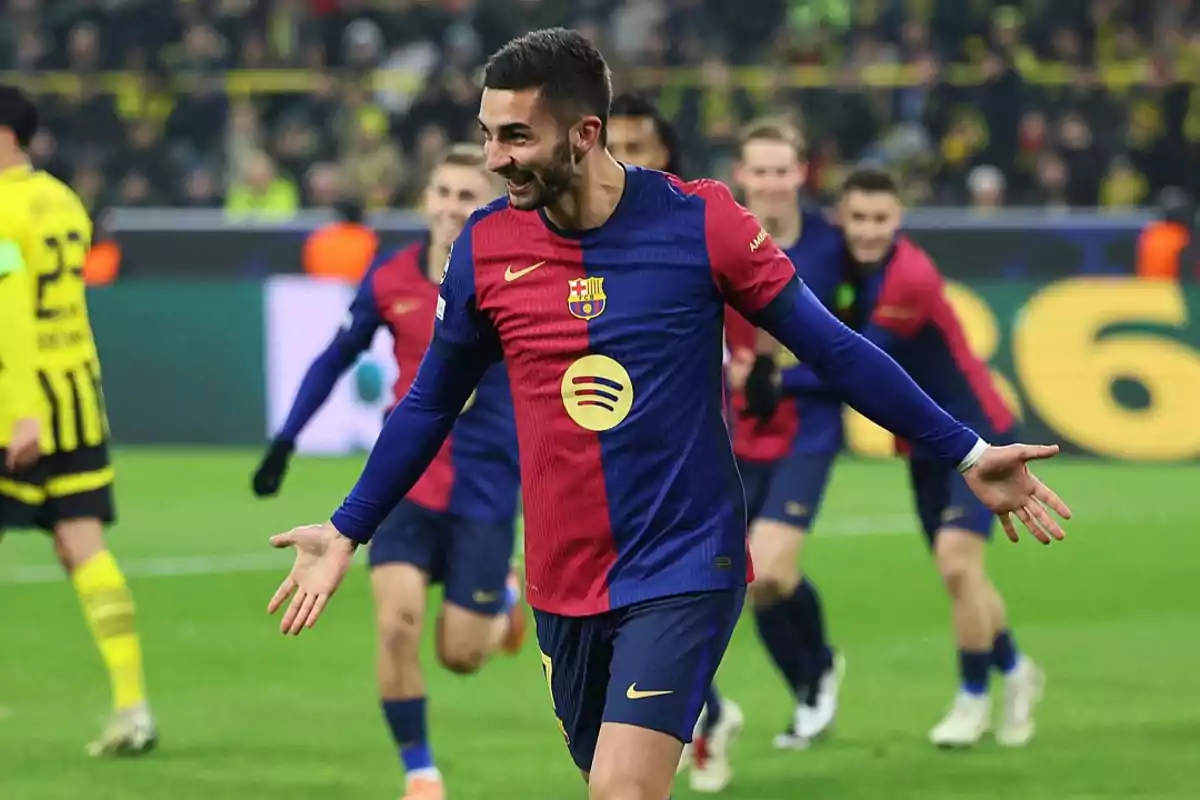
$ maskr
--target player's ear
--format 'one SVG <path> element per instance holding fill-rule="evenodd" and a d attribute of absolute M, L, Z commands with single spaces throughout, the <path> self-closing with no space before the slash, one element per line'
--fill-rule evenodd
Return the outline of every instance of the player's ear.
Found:
<path fill-rule="evenodd" d="M 592 115 L 588 115 L 581 118 L 575 126 L 573 147 L 581 155 L 598 146 L 604 126 L 599 117 Z"/>

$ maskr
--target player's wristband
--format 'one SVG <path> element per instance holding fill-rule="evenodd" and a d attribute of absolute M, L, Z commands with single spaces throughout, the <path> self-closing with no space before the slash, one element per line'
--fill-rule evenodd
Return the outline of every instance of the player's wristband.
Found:
<path fill-rule="evenodd" d="M 976 464 L 983 454 L 991 445 L 982 438 L 979 438 L 976 443 L 959 464 L 958 469 L 960 473 L 965 473 Z"/>

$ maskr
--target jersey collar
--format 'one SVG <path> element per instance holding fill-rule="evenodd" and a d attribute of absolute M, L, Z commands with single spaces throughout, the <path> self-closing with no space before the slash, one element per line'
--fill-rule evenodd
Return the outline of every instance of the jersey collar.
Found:
<path fill-rule="evenodd" d="M 31 176 L 35 169 L 29 164 L 22 164 L 4 170 L 0 170 L 0 181 L 14 181 L 23 180 Z"/>

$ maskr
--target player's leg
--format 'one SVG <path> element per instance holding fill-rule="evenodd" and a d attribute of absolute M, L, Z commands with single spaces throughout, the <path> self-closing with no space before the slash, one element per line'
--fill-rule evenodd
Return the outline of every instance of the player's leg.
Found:
<path fill-rule="evenodd" d="M 997 741 L 1004 746 L 1019 747 L 1028 744 L 1034 733 L 1033 710 L 1041 698 L 1044 685 L 1044 673 L 1034 662 L 1020 653 L 1008 622 L 1004 600 L 988 574 L 986 566 L 986 544 L 994 527 L 994 517 L 971 491 L 960 475 L 955 472 L 950 477 L 949 506 L 942 516 L 945 522 L 937 533 L 935 552 L 941 574 L 966 572 L 974 576 L 970 590 L 975 596 L 974 604 L 986 614 L 986 637 L 971 637 L 972 644 L 980 640 L 987 651 L 991 668 L 1001 673 L 1004 687 L 1001 721 L 996 733 Z"/>
<path fill-rule="evenodd" d="M 1020 726 L 1029 731 L 1027 735 L 1017 730 L 1016 737 L 1024 736 L 1024 743 L 1032 732 L 1032 707 L 1040 690 L 1040 674 L 1032 664 L 1023 665 L 1008 629 L 1003 601 L 986 573 L 986 548 L 992 525 L 992 513 L 975 498 L 955 470 L 921 459 L 912 460 L 910 470 L 923 527 L 931 538 L 936 564 L 951 603 L 953 624 L 958 651 L 960 687 L 949 713 L 930 733 L 931 741 L 941 746 L 969 746 L 977 742 L 990 728 L 989 675 L 999 659 L 1004 661 L 1007 687 L 1017 688 Z"/>
<path fill-rule="evenodd" d="M 437 573 L 440 567 L 438 542 L 449 533 L 439 526 L 439 516 L 408 501 L 402 501 L 385 520 L 372 540 L 369 552 L 377 631 L 377 676 L 381 707 L 405 771 L 406 798 L 440 800 L 446 793 L 429 744 L 426 687 L 420 664 L 419 650 L 431 573 Z"/>
<path fill-rule="evenodd" d="M 811 578 L 802 569 L 804 544 L 818 512 L 831 471 L 834 455 L 789 456 L 780 463 L 771 480 L 771 489 L 758 518 L 751 524 L 750 543 L 757 578 L 748 589 L 761 641 L 795 697 L 794 717 L 787 730 L 775 738 L 776 747 L 800 749 L 830 728 L 836 716 L 841 671 L 844 663 L 828 642 L 820 596 Z"/>
<path fill-rule="evenodd" d="M 606 702 L 589 779 L 589 797 L 593 800 L 660 800 L 669 796 L 682 746 L 691 739 L 705 693 L 724 655 L 744 601 L 745 589 L 696 593 L 658 599 L 617 610 Z"/>
<path fill-rule="evenodd" d="M 438 623 L 437 652 L 440 663 L 449 670 L 461 674 L 470 674 L 480 669 L 496 650 L 517 653 L 524 638 L 526 621 L 520 601 L 519 581 L 510 569 L 516 532 L 513 522 L 498 524 L 455 518 L 451 525 L 444 584 L 444 600 Z"/>
<path fill-rule="evenodd" d="M 586 617 L 569 617 L 533 610 L 543 673 L 558 729 L 576 766 L 584 779 L 588 781 L 604 716 L 612 654 L 612 632 L 616 612 Z"/>
<path fill-rule="evenodd" d="M 50 455 L 44 459 L 46 499 L 38 514 L 39 526 L 53 531 L 55 552 L 67 572 L 96 645 L 108 673 L 112 693 L 113 715 L 100 737 L 88 746 L 90 755 L 138 755 L 152 750 L 158 738 L 147 700 L 141 644 L 137 633 L 134 600 L 123 572 L 107 546 L 103 527 L 116 519 L 112 488 L 113 473 L 105 444 Z"/>

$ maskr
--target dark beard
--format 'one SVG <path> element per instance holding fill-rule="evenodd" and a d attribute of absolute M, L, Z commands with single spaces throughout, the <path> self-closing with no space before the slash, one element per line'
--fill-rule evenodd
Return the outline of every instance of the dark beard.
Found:
<path fill-rule="evenodd" d="M 564 139 L 556 144 L 549 161 L 545 166 L 519 170 L 505 177 L 521 180 L 527 177 L 533 178 L 533 190 L 528 198 L 514 202 L 510 194 L 510 203 L 514 209 L 526 211 L 542 208 L 554 203 L 564 195 L 572 186 L 575 178 L 574 162 L 568 141 Z"/>

